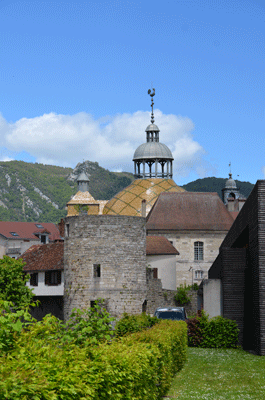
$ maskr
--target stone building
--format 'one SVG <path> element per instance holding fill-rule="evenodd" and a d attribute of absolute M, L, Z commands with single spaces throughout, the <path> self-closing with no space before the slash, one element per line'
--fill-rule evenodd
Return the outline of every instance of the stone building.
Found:
<path fill-rule="evenodd" d="M 186 192 L 182 193 L 161 193 L 147 217 L 147 235 L 165 236 L 180 253 L 176 258 L 176 286 L 186 283 L 188 285 L 195 283 L 199 284 L 204 279 L 208 277 L 208 271 L 217 255 L 222 242 L 234 221 L 234 220 L 219 197 L 217 193 L 207 193 Z"/>
<path fill-rule="evenodd" d="M 73 308 L 86 308 L 91 306 L 96 299 L 103 298 L 107 309 L 113 316 L 119 317 L 125 312 L 134 314 L 140 313 L 145 309 L 147 288 L 146 279 L 146 237 L 145 218 L 126 216 L 102 215 L 88 215 L 82 214 L 74 217 L 66 217 L 65 222 L 64 265 L 65 280 L 64 309 L 64 315 L 67 320 Z"/>

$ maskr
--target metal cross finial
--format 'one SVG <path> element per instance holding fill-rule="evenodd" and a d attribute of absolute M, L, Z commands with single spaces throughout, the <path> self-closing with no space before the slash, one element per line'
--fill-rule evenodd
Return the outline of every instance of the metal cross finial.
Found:
<path fill-rule="evenodd" d="M 153 93 L 151 93 L 151 89 L 148 90 L 148 94 L 150 95 L 151 99 L 151 106 L 152 110 L 151 115 L 151 122 L 153 125 L 154 121 L 153 107 L 154 103 L 153 101 L 153 97 L 155 94 L 155 90 L 153 87 Z"/>

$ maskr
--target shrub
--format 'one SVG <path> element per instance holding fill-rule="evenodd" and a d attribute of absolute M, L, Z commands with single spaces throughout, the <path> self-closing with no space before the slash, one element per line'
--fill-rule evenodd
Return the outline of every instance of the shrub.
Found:
<path fill-rule="evenodd" d="M 236 348 L 238 343 L 238 333 L 239 331 L 236 322 L 222 317 L 221 316 L 215 317 L 209 320 L 208 315 L 207 316 L 203 310 L 198 312 L 197 317 L 187 320 L 188 328 L 188 345 L 191 347 L 216 348 Z"/>
<path fill-rule="evenodd" d="M 97 346 L 81 347 L 72 342 L 66 347 L 62 347 L 60 343 L 50 339 L 58 326 L 57 320 L 50 316 L 42 326 L 38 323 L 34 324 L 36 329 L 30 329 L 22 332 L 18 339 L 16 348 L 7 356 L 0 357 L 0 399 L 13 400 L 78 400 L 86 399 L 93 400 L 113 400 L 126 399 L 159 400 L 165 394 L 174 374 L 183 364 L 186 358 L 187 338 L 187 328 L 185 322 L 162 321 L 150 329 L 130 335 L 120 339 L 116 339 L 110 343 L 105 342 Z"/>
<path fill-rule="evenodd" d="M 179 288 L 178 286 L 176 293 L 174 297 L 177 303 L 181 304 L 182 305 L 189 303 L 191 299 L 190 298 L 188 295 L 188 291 L 190 290 L 190 286 L 186 286 L 186 283 L 184 286 L 182 285 L 181 284 Z"/>
<path fill-rule="evenodd" d="M 26 305 L 29 305 L 33 300 L 34 295 L 32 291 L 26 284 L 30 277 L 29 274 L 25 275 L 23 271 L 24 264 L 21 259 L 14 259 L 10 257 L 4 255 L 2 259 L 0 259 L 0 300 L 8 301 L 13 303 L 13 307 L 22 308 Z"/>
<path fill-rule="evenodd" d="M 17 310 L 12 309 L 13 304 L 12 302 L 4 301 L 0 300 L 0 353 L 6 353 L 12 350 L 15 344 L 16 339 L 21 332 L 22 332 L 22 328 L 35 321 L 29 313 L 28 308 Z M 36 305 L 33 302 L 32 306 Z"/>
<path fill-rule="evenodd" d="M 65 326 L 65 332 L 62 339 L 66 342 L 72 342 L 80 346 L 83 345 L 97 344 L 102 341 L 106 340 L 110 340 L 112 332 L 113 334 L 111 323 L 114 319 L 103 307 L 104 299 L 100 299 L 95 302 L 94 306 L 86 310 L 74 309 L 71 314 L 70 317 Z"/>
<path fill-rule="evenodd" d="M 130 315 L 126 313 L 124 313 L 122 317 L 117 323 L 115 329 L 115 333 L 118 337 L 126 335 L 128 333 L 132 333 L 141 331 L 141 330 L 149 328 L 159 322 L 159 319 L 156 317 L 152 317 L 144 313 L 137 315 Z"/>
<path fill-rule="evenodd" d="M 218 316 L 211 319 L 205 327 L 204 330 L 204 339 L 201 347 L 214 348 L 236 348 L 238 344 L 238 336 L 239 330 L 235 321 L 230 320 L 222 317 L 223 316 Z"/>

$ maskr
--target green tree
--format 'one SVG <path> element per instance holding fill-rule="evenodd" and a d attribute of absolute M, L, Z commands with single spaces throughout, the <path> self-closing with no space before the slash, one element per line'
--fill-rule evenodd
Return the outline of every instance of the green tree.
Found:
<path fill-rule="evenodd" d="M 30 288 L 26 286 L 26 283 L 29 279 L 29 275 L 25 275 L 23 271 L 23 266 L 26 264 L 20 260 L 14 259 L 7 256 L 3 256 L 3 259 L 0 259 L 0 300 L 8 301 L 13 303 L 14 307 L 19 308 L 23 307 L 30 304 L 34 296 L 33 292 Z"/>

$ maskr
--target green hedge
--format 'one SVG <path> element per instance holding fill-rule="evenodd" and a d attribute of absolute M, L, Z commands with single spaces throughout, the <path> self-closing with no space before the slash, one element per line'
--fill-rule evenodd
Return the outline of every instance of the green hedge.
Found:
<path fill-rule="evenodd" d="M 144 313 L 137 315 L 129 315 L 128 313 L 124 313 L 121 319 L 116 323 L 115 330 L 115 335 L 119 337 L 123 336 L 129 333 L 132 333 L 141 331 L 144 329 L 150 328 L 154 325 L 160 321 L 157 317 L 152 317 Z"/>
<path fill-rule="evenodd" d="M 53 339 L 49 340 L 49 333 L 43 340 L 43 331 L 39 340 L 35 334 L 34 340 L 29 340 L 29 331 L 20 335 L 15 349 L 0 358 L 0 399 L 11 400 L 85 400 L 115 400 L 119 399 L 138 400 L 153 400 L 160 399 L 166 392 L 170 386 L 172 377 L 183 365 L 186 359 L 187 341 L 187 327 L 185 322 L 162 321 L 150 329 L 104 343 L 97 346 L 81 347 L 73 343 L 61 347 L 61 342 Z"/>
<path fill-rule="evenodd" d="M 224 318 L 220 316 L 209 319 L 203 310 L 196 317 L 188 320 L 188 343 L 189 347 L 216 348 L 238 348 L 238 336 L 239 330 L 237 325 L 235 321 Z"/>

